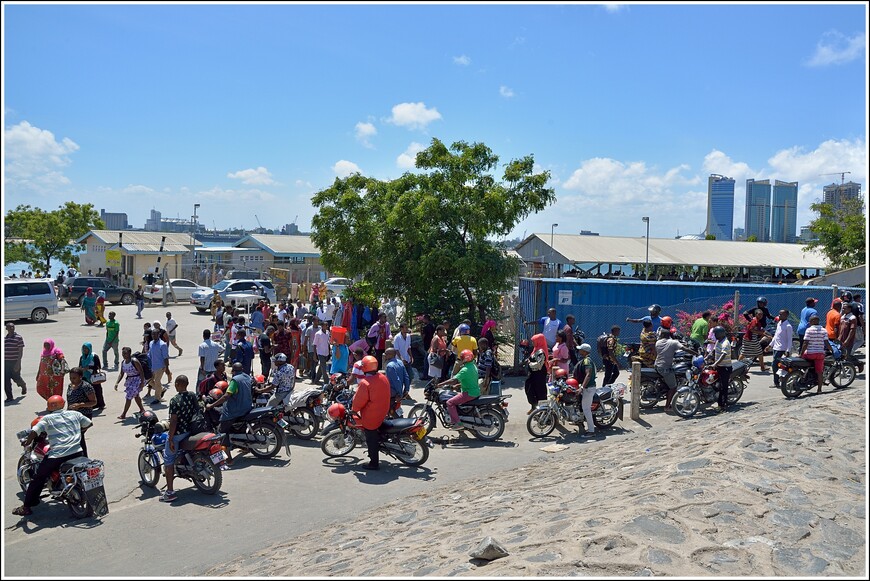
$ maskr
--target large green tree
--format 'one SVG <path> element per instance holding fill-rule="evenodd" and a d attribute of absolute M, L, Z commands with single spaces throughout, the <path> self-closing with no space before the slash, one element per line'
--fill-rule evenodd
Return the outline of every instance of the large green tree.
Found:
<path fill-rule="evenodd" d="M 76 240 L 92 229 L 104 229 L 104 224 L 92 204 L 80 204 L 68 202 L 56 210 L 48 211 L 26 205 L 20 205 L 6 214 L 5 221 L 5 231 L 7 238 L 4 242 L 4 263 L 27 262 L 32 270 L 43 270 L 50 275 L 52 258 L 64 264 L 73 265 L 76 260 L 76 252 L 83 250 L 83 246 L 75 244 Z"/>
<path fill-rule="evenodd" d="M 832 269 L 837 270 L 855 267 L 866 263 L 866 241 L 865 228 L 867 220 L 863 200 L 853 199 L 845 201 L 839 209 L 831 204 L 821 203 L 812 204 L 811 209 L 818 214 L 809 225 L 810 230 L 819 238 L 807 244 L 807 248 L 817 249 L 823 253 Z"/>
<path fill-rule="evenodd" d="M 546 187 L 550 172 L 534 173 L 534 159 L 531 155 L 506 163 L 500 177 L 493 175 L 499 167 L 499 158 L 484 144 L 459 141 L 449 146 L 434 138 L 429 147 L 416 155 L 417 172 L 409 172 L 394 180 L 383 181 L 356 174 L 335 181 L 332 186 L 315 194 L 311 201 L 318 211 L 312 222 L 312 239 L 321 251 L 321 260 L 327 268 L 349 277 L 363 278 L 379 295 L 400 297 L 406 300 L 412 312 L 426 312 L 455 320 L 468 315 L 473 321 L 480 320 L 497 309 L 500 293 L 511 287 L 520 264 L 491 240 L 511 232 L 518 222 L 531 213 L 541 211 L 555 200 L 554 189 Z"/>

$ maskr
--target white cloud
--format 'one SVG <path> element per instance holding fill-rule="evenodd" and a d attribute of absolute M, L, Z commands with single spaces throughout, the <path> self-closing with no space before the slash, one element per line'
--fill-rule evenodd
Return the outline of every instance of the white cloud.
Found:
<path fill-rule="evenodd" d="M 313 189 L 313 185 L 310 181 L 306 181 L 299 179 L 298 178 L 295 182 L 295 186 L 300 188 Z"/>
<path fill-rule="evenodd" d="M 345 160 L 340 160 L 331 168 L 339 178 L 344 178 L 349 176 L 354 173 L 361 173 L 359 166 L 352 162 Z"/>
<path fill-rule="evenodd" d="M 272 185 L 276 183 L 272 178 L 272 174 L 264 167 L 261 166 L 255 169 L 249 169 L 238 171 L 234 173 L 228 173 L 227 177 L 234 179 L 240 179 L 243 183 L 251 185 Z"/>
<path fill-rule="evenodd" d="M 605 6 L 604 7 L 607 11 L 612 13 L 617 12 L 624 8 L 625 8 L 625 6 L 620 4 L 614 3 L 607 3 L 603 5 Z"/>
<path fill-rule="evenodd" d="M 358 122 L 355 127 L 355 135 L 357 140 L 367 148 L 372 148 L 373 146 L 368 139 L 377 134 L 377 129 L 372 123 L 366 122 Z"/>
<path fill-rule="evenodd" d="M 397 157 L 396 166 L 402 169 L 411 169 L 415 168 L 415 158 L 416 154 L 425 149 L 425 146 L 416 142 L 412 142 L 405 151 Z"/>
<path fill-rule="evenodd" d="M 453 57 L 453 62 L 456 64 L 463 66 L 467 66 L 471 64 L 471 58 L 465 55 L 462 55 L 458 57 Z"/>
<path fill-rule="evenodd" d="M 135 185 L 131 184 L 121 189 L 120 194 L 124 195 L 145 196 L 152 196 L 158 194 L 158 192 L 152 188 L 144 185 Z M 170 193 L 165 188 L 163 193 Z"/>
<path fill-rule="evenodd" d="M 812 67 L 845 64 L 864 55 L 866 50 L 866 33 L 861 33 L 851 37 L 847 37 L 838 31 L 829 31 L 824 34 L 822 38 L 817 44 L 815 53 L 805 65 Z"/>
<path fill-rule="evenodd" d="M 18 124 L 4 130 L 5 151 L 6 155 L 5 165 L 7 186 L 12 189 L 18 189 L 40 193 L 46 193 L 57 187 L 69 185 L 70 181 L 61 170 L 72 163 L 69 155 L 80 149 L 78 145 L 67 137 L 58 142 L 53 133 L 33 126 L 26 120 Z"/>
<path fill-rule="evenodd" d="M 208 190 L 202 190 L 196 194 L 196 199 L 225 201 L 234 203 L 245 202 L 272 202 L 278 199 L 274 194 L 257 189 L 226 189 L 216 186 Z"/>
<path fill-rule="evenodd" d="M 510 88 L 506 86 L 502 85 L 499 90 L 501 96 L 505 98 L 511 98 L 515 95 L 514 91 Z"/>
<path fill-rule="evenodd" d="M 392 115 L 388 120 L 388 122 L 411 129 L 425 129 L 428 124 L 443 117 L 434 107 L 429 110 L 422 101 L 418 103 L 401 103 L 392 107 Z"/>

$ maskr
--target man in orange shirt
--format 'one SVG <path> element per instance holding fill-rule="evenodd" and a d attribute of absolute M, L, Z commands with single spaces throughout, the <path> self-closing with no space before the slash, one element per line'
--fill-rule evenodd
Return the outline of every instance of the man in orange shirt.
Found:
<path fill-rule="evenodd" d="M 837 340 L 839 335 L 839 327 L 841 316 L 841 299 L 835 299 L 832 304 L 831 308 L 826 315 L 826 329 L 829 340 Z"/>
<path fill-rule="evenodd" d="M 380 436 L 378 429 L 383 422 L 390 408 L 390 386 L 388 378 L 384 375 L 378 373 L 378 362 L 374 356 L 364 356 L 361 362 L 361 368 L 365 375 L 359 382 L 359 386 L 352 401 L 352 411 L 360 414 L 358 423 L 364 430 L 370 460 L 366 467 L 372 470 L 379 470 L 379 448 Z"/>

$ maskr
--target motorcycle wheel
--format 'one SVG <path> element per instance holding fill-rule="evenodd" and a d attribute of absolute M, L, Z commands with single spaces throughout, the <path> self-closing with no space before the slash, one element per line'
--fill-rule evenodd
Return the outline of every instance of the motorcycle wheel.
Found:
<path fill-rule="evenodd" d="M 304 407 L 293 410 L 293 416 L 304 422 L 304 425 L 293 425 L 288 427 L 298 438 L 305 440 L 310 440 L 314 438 L 318 432 L 320 427 L 320 420 L 309 407 Z"/>
<path fill-rule="evenodd" d="M 427 435 L 431 432 L 435 425 L 435 415 L 433 410 L 426 404 L 417 404 L 411 408 L 408 414 L 409 419 L 423 418 L 424 422 L 424 426 Z"/>
<path fill-rule="evenodd" d="M 409 466 L 419 466 L 424 464 L 429 456 L 429 449 L 426 444 L 411 437 L 406 436 L 398 439 L 398 446 L 402 448 L 401 452 L 392 448 L 390 452 L 402 463 Z"/>
<path fill-rule="evenodd" d="M 503 416 L 498 412 L 492 409 L 483 409 L 479 411 L 480 420 L 486 422 L 488 419 L 490 423 L 489 427 L 481 425 L 473 424 L 471 428 L 478 439 L 485 441 L 494 441 L 500 438 L 505 429 L 505 422 Z"/>
<path fill-rule="evenodd" d="M 605 416 L 605 420 L 599 422 L 599 416 L 593 413 L 593 421 L 597 429 L 598 428 L 608 428 L 614 425 L 618 418 L 618 404 L 612 401 L 600 404 L 600 408 L 606 411 L 607 415 Z"/>
<path fill-rule="evenodd" d="M 67 495 L 66 500 L 73 517 L 77 519 L 89 517 L 93 514 L 93 510 L 88 500 L 86 493 L 81 484 L 76 484 Z"/>
<path fill-rule="evenodd" d="M 259 458 L 271 458 L 278 454 L 283 443 L 283 433 L 276 425 L 269 423 L 260 423 L 253 426 L 252 431 L 252 435 L 257 438 L 258 442 L 249 442 L 248 446 L 253 455 Z"/>
<path fill-rule="evenodd" d="M 738 380 L 734 380 L 729 383 L 727 397 L 727 402 L 730 406 L 734 404 L 741 399 L 745 388 L 744 387 L 743 383 Z"/>
<path fill-rule="evenodd" d="M 211 495 L 216 493 L 220 490 L 222 483 L 222 471 L 216 468 L 208 454 L 198 453 L 192 456 L 193 461 L 193 465 L 190 470 L 192 479 L 196 488 L 205 494 Z"/>
<path fill-rule="evenodd" d="M 558 420 L 556 412 L 547 408 L 535 410 L 528 418 L 527 423 L 527 431 L 534 437 L 542 438 L 547 436 L 553 432 L 558 422 Z"/>
<path fill-rule="evenodd" d="M 160 464 L 157 460 L 154 454 L 141 450 L 138 457 L 138 469 L 141 481 L 146 486 L 153 488 L 157 486 L 160 478 Z"/>
<path fill-rule="evenodd" d="M 659 400 L 658 391 L 656 384 L 652 382 L 647 381 L 641 383 L 640 407 L 644 409 L 650 409 L 656 406 Z"/>
<path fill-rule="evenodd" d="M 803 391 L 799 385 L 801 374 L 797 371 L 793 371 L 786 376 L 781 382 L 781 391 L 786 398 L 789 399 L 797 398 Z"/>
<path fill-rule="evenodd" d="M 835 387 L 840 388 L 848 387 L 855 380 L 857 373 L 856 367 L 850 362 L 838 362 L 837 365 L 831 374 L 831 382 Z"/>
<path fill-rule="evenodd" d="M 321 449 L 326 456 L 333 457 L 340 457 L 348 454 L 356 447 L 356 440 L 353 434 L 349 434 L 345 435 L 341 430 L 330 434 L 321 441 Z"/>
<path fill-rule="evenodd" d="M 29 458 L 23 455 L 18 461 L 17 472 L 17 477 L 19 485 L 24 493 L 26 492 L 29 485 L 33 478 L 33 468 Z M 26 470 L 21 470 L 21 468 L 26 466 Z"/>
<path fill-rule="evenodd" d="M 684 418 L 690 418 L 699 410 L 700 402 L 697 393 L 693 390 L 687 390 L 682 392 L 678 391 L 675 395 L 671 403 L 672 407 L 677 415 Z"/>

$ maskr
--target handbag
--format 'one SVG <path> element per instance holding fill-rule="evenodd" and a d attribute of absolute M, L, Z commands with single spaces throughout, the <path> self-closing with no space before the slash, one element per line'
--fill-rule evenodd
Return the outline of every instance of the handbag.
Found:
<path fill-rule="evenodd" d="M 51 363 L 52 375 L 61 375 L 69 373 L 70 369 L 69 365 L 65 358 L 61 359 L 54 359 Z"/>
<path fill-rule="evenodd" d="M 90 384 L 100 384 L 105 382 L 107 378 L 105 373 L 101 372 L 92 373 L 90 380 Z"/>
<path fill-rule="evenodd" d="M 444 358 L 438 355 L 434 352 L 430 352 L 428 355 L 428 361 L 429 365 L 441 369 L 444 365 Z"/>

